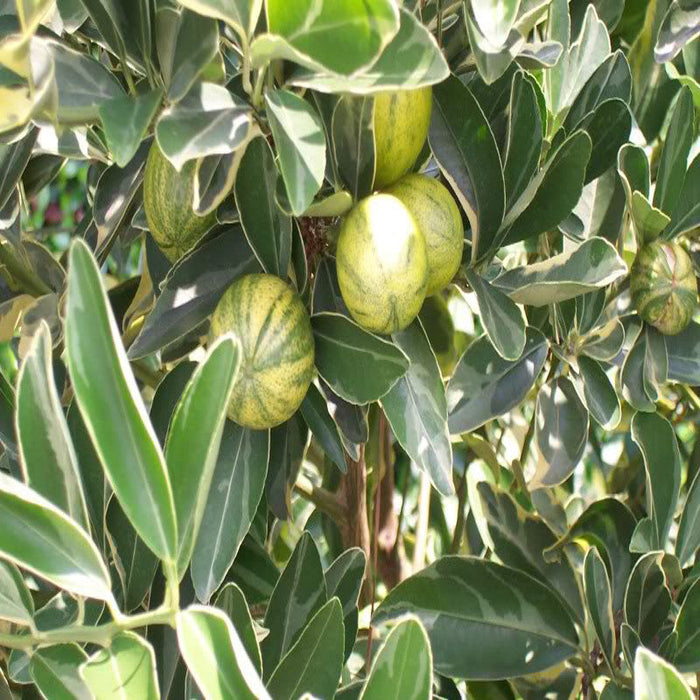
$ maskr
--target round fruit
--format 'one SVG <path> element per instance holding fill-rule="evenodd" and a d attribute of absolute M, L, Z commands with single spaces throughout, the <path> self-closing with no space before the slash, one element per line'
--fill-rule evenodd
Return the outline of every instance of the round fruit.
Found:
<path fill-rule="evenodd" d="M 145 171 L 143 200 L 145 213 L 152 236 L 159 247 L 170 261 L 174 262 L 192 247 L 216 222 L 215 212 L 202 216 L 197 215 L 192 208 L 194 190 L 195 160 L 187 161 L 179 173 L 166 158 L 154 139 L 150 148 Z"/>
<path fill-rule="evenodd" d="M 431 296 L 445 288 L 455 276 L 461 262 L 464 243 L 464 231 L 459 209 L 449 190 L 437 180 L 423 175 L 411 174 L 403 178 L 385 192 L 401 200 L 413 217 L 424 237 L 426 244 L 428 268 L 427 296 Z"/>
<path fill-rule="evenodd" d="M 312 379 L 314 370 L 314 340 L 309 316 L 299 296 L 291 287 L 276 276 L 268 274 L 249 274 L 240 278 L 229 287 L 219 302 L 211 319 L 210 340 L 230 332 L 240 341 L 241 353 L 240 364 L 229 406 L 228 416 L 239 425 L 255 429 L 267 429 L 280 424 L 291 418 L 303 401 Z"/>
<path fill-rule="evenodd" d="M 415 162 L 422 149 L 428 134 L 432 105 L 432 87 L 426 87 L 412 90 L 379 93 L 374 99 L 374 125 L 376 150 L 375 189 L 379 189 L 389 186 L 401 178 Z"/>
<path fill-rule="evenodd" d="M 657 240 L 648 244 L 639 251 L 632 266 L 630 280 L 630 288 L 632 303 L 642 319 L 655 327 L 664 334 L 669 335 L 677 334 L 687 327 L 691 320 L 697 305 L 697 283 L 690 257 L 679 244 Z"/>
<path fill-rule="evenodd" d="M 418 314 L 424 300 L 427 283 L 427 256 L 424 238 L 413 218 L 399 199 L 386 194 L 376 194 L 361 200 L 350 212 L 341 225 L 336 254 L 338 279 L 342 296 L 353 318 L 367 330 L 388 334 L 406 328 Z"/>

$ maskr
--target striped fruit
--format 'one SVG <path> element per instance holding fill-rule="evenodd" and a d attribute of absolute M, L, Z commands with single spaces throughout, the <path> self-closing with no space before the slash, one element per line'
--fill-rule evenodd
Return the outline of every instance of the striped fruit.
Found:
<path fill-rule="evenodd" d="M 314 368 L 314 341 L 309 316 L 301 299 L 289 285 L 275 275 L 255 273 L 243 276 L 229 287 L 219 302 L 212 316 L 210 330 L 210 342 L 226 333 L 233 333 L 239 340 L 241 347 L 241 363 L 231 398 L 228 413 L 232 420 L 242 426 L 255 429 L 267 429 L 280 424 L 291 418 L 303 401 L 313 376 Z"/>
<path fill-rule="evenodd" d="M 396 198 L 386 194 L 376 194 L 361 200 L 350 212 L 341 225 L 336 252 L 338 279 L 342 296 L 353 318 L 362 326 L 371 331 L 388 334 L 406 328 L 418 314 L 424 300 L 428 277 L 425 241 L 416 223 L 404 205 Z"/>
<path fill-rule="evenodd" d="M 432 105 L 432 87 L 425 87 L 420 89 L 378 93 L 374 101 L 374 121 L 376 160 L 374 187 L 380 189 L 395 183 L 408 171 L 415 162 L 422 149 L 428 134 Z"/>
<path fill-rule="evenodd" d="M 188 161 L 179 173 L 170 163 L 154 140 L 150 148 L 145 171 L 143 200 L 145 212 L 151 234 L 161 250 L 171 262 L 175 262 L 197 242 L 216 222 L 215 211 L 202 217 L 197 215 L 192 208 L 194 190 L 195 160 Z"/>
<path fill-rule="evenodd" d="M 451 282 L 460 266 L 464 244 L 464 232 L 459 208 L 448 189 L 436 179 L 416 174 L 411 174 L 403 178 L 385 192 L 401 200 L 413 217 L 422 233 L 426 243 L 428 270 L 427 296 L 431 296 L 442 290 Z"/>
<path fill-rule="evenodd" d="M 663 334 L 672 335 L 679 333 L 688 326 L 697 307 L 697 283 L 690 257 L 679 244 L 666 241 L 657 240 L 648 244 L 639 251 L 632 266 L 630 280 L 630 291 L 633 305 L 642 319 L 655 327 Z"/>

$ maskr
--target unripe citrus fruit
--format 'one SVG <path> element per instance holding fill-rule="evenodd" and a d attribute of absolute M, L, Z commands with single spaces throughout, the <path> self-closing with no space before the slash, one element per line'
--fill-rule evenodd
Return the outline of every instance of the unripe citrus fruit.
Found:
<path fill-rule="evenodd" d="M 655 327 L 663 334 L 672 335 L 679 333 L 688 326 L 697 307 L 697 282 L 690 257 L 679 244 L 666 241 L 656 240 L 643 247 L 638 253 L 632 266 L 630 278 L 630 290 L 632 303 L 642 319 Z"/>
<path fill-rule="evenodd" d="M 241 362 L 229 405 L 229 417 L 240 425 L 255 429 L 271 428 L 291 418 L 303 401 L 313 376 L 314 366 L 314 341 L 309 316 L 303 303 L 297 293 L 277 276 L 257 273 L 243 276 L 229 287 L 219 302 L 211 319 L 210 340 L 230 332 L 239 339 L 241 350 Z"/>
<path fill-rule="evenodd" d="M 342 296 L 353 318 L 368 330 L 388 334 L 406 328 L 417 315 L 424 301 L 427 282 L 427 257 L 424 239 L 415 221 L 401 201 L 387 194 L 376 194 L 361 200 L 350 212 L 341 225 L 336 254 L 338 279 Z"/>
<path fill-rule="evenodd" d="M 432 87 L 423 87 L 418 89 L 379 93 L 374 99 L 374 123 L 376 154 L 376 161 L 374 188 L 379 189 L 389 186 L 401 178 L 415 162 L 422 149 L 428 134 L 432 105 Z"/>
<path fill-rule="evenodd" d="M 446 187 L 437 180 L 423 175 L 413 174 L 406 176 L 385 192 L 401 200 L 413 217 L 422 233 L 426 243 L 428 270 L 427 296 L 431 296 L 442 290 L 454 277 L 461 262 L 464 243 L 464 234 L 460 211 L 453 197 Z"/>
<path fill-rule="evenodd" d="M 151 234 L 157 245 L 171 262 L 175 261 L 191 248 L 216 222 L 215 212 L 202 216 L 197 215 L 192 208 L 194 190 L 195 160 L 186 162 L 180 172 L 169 162 L 154 139 L 150 148 L 145 170 L 143 199 L 145 212 Z"/>

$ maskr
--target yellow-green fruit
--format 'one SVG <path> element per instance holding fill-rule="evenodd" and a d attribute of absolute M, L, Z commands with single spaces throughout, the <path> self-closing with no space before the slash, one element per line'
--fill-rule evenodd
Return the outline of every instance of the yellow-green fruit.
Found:
<path fill-rule="evenodd" d="M 415 162 L 422 149 L 428 134 L 432 105 L 432 87 L 427 87 L 412 90 L 379 93 L 374 99 L 374 124 L 376 151 L 376 164 L 374 185 L 375 189 L 381 189 L 394 183 L 406 173 Z"/>
<path fill-rule="evenodd" d="M 210 330 L 210 341 L 230 332 L 239 340 L 241 349 L 241 362 L 229 405 L 229 417 L 239 425 L 255 429 L 271 428 L 291 418 L 303 401 L 313 376 L 314 366 L 314 341 L 310 320 L 305 307 L 297 293 L 277 276 L 266 274 L 249 274 L 238 279 L 223 295 L 212 316 Z"/>
<path fill-rule="evenodd" d="M 446 187 L 436 179 L 416 174 L 412 174 L 403 178 L 385 192 L 400 199 L 412 215 L 423 235 L 426 243 L 428 266 L 428 278 L 427 295 L 431 296 L 445 288 L 454 277 L 461 262 L 464 243 L 464 234 L 460 211 L 453 197 Z"/>
<path fill-rule="evenodd" d="M 195 161 L 191 160 L 184 164 L 180 173 L 170 163 L 154 140 L 150 148 L 145 170 L 143 199 L 145 212 L 150 232 L 159 248 L 171 262 L 175 262 L 197 242 L 216 222 L 216 212 L 203 216 L 196 215 L 192 207 L 194 193 Z"/>
<path fill-rule="evenodd" d="M 342 297 L 353 318 L 366 329 L 387 334 L 406 328 L 418 314 L 425 298 L 428 274 L 425 241 L 415 221 L 401 201 L 387 194 L 376 194 L 361 200 L 351 211 L 342 223 L 336 253 L 338 278 Z"/>

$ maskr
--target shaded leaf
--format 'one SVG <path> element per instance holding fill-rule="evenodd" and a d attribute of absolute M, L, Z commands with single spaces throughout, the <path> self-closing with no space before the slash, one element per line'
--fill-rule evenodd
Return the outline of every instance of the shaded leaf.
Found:
<path fill-rule="evenodd" d="M 262 670 L 262 661 L 258 641 L 256 635 L 256 625 L 253 620 L 244 594 L 235 583 L 226 583 L 217 595 L 215 603 L 216 607 L 224 611 L 230 619 L 249 658 L 255 667 L 256 671 L 260 676 Z"/>
<path fill-rule="evenodd" d="M 614 673 L 615 665 L 615 627 L 613 615 L 611 586 L 606 567 L 597 549 L 593 546 L 587 553 L 584 563 L 584 583 L 587 606 L 599 644 L 609 669 Z"/>
<path fill-rule="evenodd" d="M 32 655 L 30 665 L 30 673 L 33 681 L 44 697 L 49 697 L 58 700 L 89 700 L 92 696 L 88 688 L 79 674 L 78 668 L 87 658 L 86 653 L 76 644 L 62 644 L 41 648 Z"/>
<path fill-rule="evenodd" d="M 638 560 L 630 576 L 625 597 L 625 618 L 627 622 L 638 634 L 642 643 L 646 645 L 650 644 L 663 625 L 669 613 L 671 606 L 671 594 L 667 585 L 663 566 L 664 552 L 648 552 Z"/>

